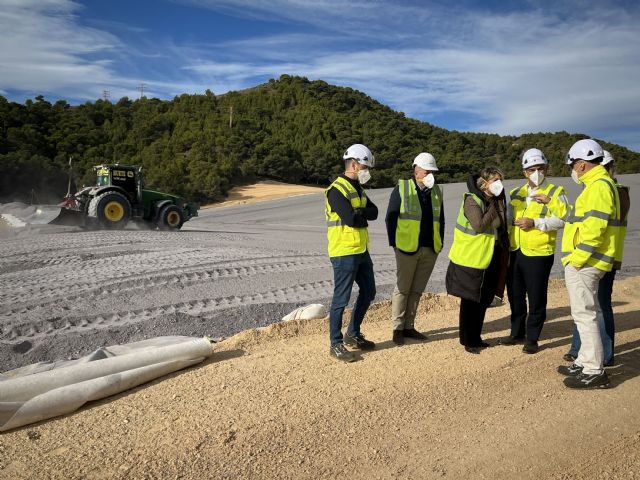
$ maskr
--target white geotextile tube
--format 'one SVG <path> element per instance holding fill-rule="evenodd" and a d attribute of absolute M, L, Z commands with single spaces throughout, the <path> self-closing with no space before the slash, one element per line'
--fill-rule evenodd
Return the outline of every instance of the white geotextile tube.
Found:
<path fill-rule="evenodd" d="M 286 315 L 282 319 L 283 321 L 300 320 L 321 319 L 326 317 L 327 315 L 326 307 L 322 304 L 310 304 L 296 309 Z"/>
<path fill-rule="evenodd" d="M 74 411 L 85 403 L 119 393 L 169 373 L 197 364 L 213 354 L 213 349 L 210 340 L 206 338 L 190 338 L 175 344 L 155 347 L 149 347 L 127 354 L 59 368 L 52 370 L 6 380 L 0 382 L 0 432 Z"/>

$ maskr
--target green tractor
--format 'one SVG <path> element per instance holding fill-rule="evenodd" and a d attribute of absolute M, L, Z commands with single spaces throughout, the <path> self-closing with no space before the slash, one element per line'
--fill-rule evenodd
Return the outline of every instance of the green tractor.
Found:
<path fill-rule="evenodd" d="M 82 224 L 86 226 L 96 225 L 106 229 L 123 229 L 131 219 L 164 230 L 179 230 L 183 223 L 196 216 L 198 208 L 195 204 L 186 202 L 180 197 L 173 195 L 144 189 L 144 180 L 141 167 L 131 165 L 104 164 L 93 167 L 96 172 L 96 186 L 84 187 L 73 196 L 69 191 L 61 204 L 62 209 L 59 216 L 51 223 L 60 224 Z"/>

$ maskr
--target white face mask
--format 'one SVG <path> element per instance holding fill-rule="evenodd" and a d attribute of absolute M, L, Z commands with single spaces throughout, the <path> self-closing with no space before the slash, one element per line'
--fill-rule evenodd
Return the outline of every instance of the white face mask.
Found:
<path fill-rule="evenodd" d="M 580 184 L 579 177 L 577 173 L 573 168 L 571 172 L 571 177 L 575 183 Z"/>
<path fill-rule="evenodd" d="M 540 185 L 544 180 L 545 176 L 544 172 L 539 170 L 537 170 L 528 176 L 529 179 L 536 187 Z"/>
<path fill-rule="evenodd" d="M 502 182 L 499 180 L 497 180 L 490 184 L 490 185 L 488 189 L 494 196 L 498 196 L 502 192 L 504 188 Z"/>
<path fill-rule="evenodd" d="M 423 177 L 422 178 L 417 180 L 418 182 L 422 183 L 425 187 L 429 189 L 432 188 L 435 184 L 435 178 L 432 173 L 429 173 Z"/>
<path fill-rule="evenodd" d="M 358 180 L 360 184 L 364 184 L 368 182 L 370 180 L 371 176 L 369 169 L 363 169 L 365 170 L 360 170 L 357 172 Z"/>

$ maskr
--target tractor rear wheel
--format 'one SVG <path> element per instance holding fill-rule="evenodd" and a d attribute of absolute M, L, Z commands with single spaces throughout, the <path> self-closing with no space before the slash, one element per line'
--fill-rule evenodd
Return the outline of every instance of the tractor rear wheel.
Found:
<path fill-rule="evenodd" d="M 156 224 L 160 230 L 179 230 L 182 226 L 184 222 L 184 213 L 181 207 L 171 204 L 163 207 L 159 212 Z"/>
<path fill-rule="evenodd" d="M 98 223 L 104 228 L 109 229 L 120 229 L 125 227 L 131 216 L 131 206 L 127 198 L 121 193 L 112 191 L 101 194 L 91 200 L 88 211 L 88 215 L 97 219 Z"/>

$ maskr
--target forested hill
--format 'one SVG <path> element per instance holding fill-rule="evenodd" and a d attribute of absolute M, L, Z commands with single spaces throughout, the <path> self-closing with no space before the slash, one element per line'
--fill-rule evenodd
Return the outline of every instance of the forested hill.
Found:
<path fill-rule="evenodd" d="M 412 158 L 422 150 L 435 154 L 440 170 L 438 182 L 462 181 L 468 173 L 490 164 L 500 166 L 508 177 L 521 176 L 520 157 L 525 148 L 540 147 L 551 161 L 556 174 L 567 174 L 562 165 L 563 158 L 573 142 L 586 136 L 564 132 L 528 134 L 519 137 L 449 131 L 404 116 L 357 91 L 303 78 L 285 75 L 255 88 L 217 96 L 208 91 L 203 95 L 181 95 L 170 101 L 143 98 L 133 101 L 125 97 L 114 103 L 102 100 L 73 107 L 62 100 L 52 104 L 40 97 L 22 104 L 11 102 L 0 96 L 0 200 L 27 199 L 33 191 L 41 202 L 57 200 L 67 191 L 67 160 L 73 156 L 75 180 L 78 186 L 93 183 L 92 165 L 108 162 L 143 165 L 148 187 L 182 195 L 191 200 L 204 202 L 223 198 L 230 187 L 260 178 L 268 178 L 294 183 L 326 185 L 343 169 L 341 154 L 351 143 L 364 143 L 370 147 L 376 158 L 376 168 L 370 183 L 372 187 L 390 186 L 410 171 Z M 601 143 L 615 155 L 621 173 L 640 172 L 640 154 L 610 143 Z"/>

